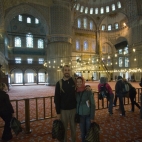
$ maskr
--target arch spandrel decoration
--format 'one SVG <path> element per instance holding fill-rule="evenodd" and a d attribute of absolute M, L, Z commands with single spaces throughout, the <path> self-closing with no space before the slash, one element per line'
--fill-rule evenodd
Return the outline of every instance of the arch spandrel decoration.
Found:
<path fill-rule="evenodd" d="M 33 16 L 39 19 L 39 20 L 43 25 L 47 35 L 49 34 L 49 27 L 47 22 L 41 13 L 33 7 L 25 4 L 15 7 L 6 14 L 5 19 L 5 28 L 6 30 L 11 20 L 16 16 L 20 14 L 28 14 Z"/>

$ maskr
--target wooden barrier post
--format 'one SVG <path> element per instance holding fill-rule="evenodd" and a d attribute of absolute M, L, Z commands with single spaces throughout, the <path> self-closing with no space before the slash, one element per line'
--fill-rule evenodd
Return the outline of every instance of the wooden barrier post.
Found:
<path fill-rule="evenodd" d="M 25 99 L 25 132 L 26 134 L 31 133 L 30 126 L 30 112 L 29 103 L 29 99 Z"/>
<path fill-rule="evenodd" d="M 140 94 L 140 99 L 141 103 L 140 101 L 141 106 L 140 111 L 140 117 L 142 120 L 142 91 Z"/>

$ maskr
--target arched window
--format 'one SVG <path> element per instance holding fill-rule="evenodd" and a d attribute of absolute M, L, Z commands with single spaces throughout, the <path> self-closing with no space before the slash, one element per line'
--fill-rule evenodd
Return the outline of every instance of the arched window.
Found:
<path fill-rule="evenodd" d="M 119 54 L 122 54 L 122 49 L 119 49 Z"/>
<path fill-rule="evenodd" d="M 106 30 L 106 26 L 104 25 L 102 25 L 102 30 Z"/>
<path fill-rule="evenodd" d="M 79 18 L 77 22 L 78 26 L 78 28 L 81 28 L 81 19 Z"/>
<path fill-rule="evenodd" d="M 124 48 L 125 55 L 126 54 L 128 54 L 129 53 L 128 48 L 128 46 Z"/>
<path fill-rule="evenodd" d="M 30 48 L 33 48 L 33 34 L 32 36 L 29 32 L 26 36 L 26 46 Z"/>
<path fill-rule="evenodd" d="M 108 31 L 112 30 L 112 26 L 110 25 L 108 25 Z"/>
<path fill-rule="evenodd" d="M 93 8 L 90 8 L 90 14 L 93 14 Z"/>
<path fill-rule="evenodd" d="M 22 21 L 22 15 L 19 15 L 18 18 L 19 21 Z"/>
<path fill-rule="evenodd" d="M 84 6 L 81 6 L 80 12 L 83 12 L 84 8 Z"/>
<path fill-rule="evenodd" d="M 93 30 L 93 21 L 91 19 L 90 24 L 90 30 Z"/>
<path fill-rule="evenodd" d="M 95 8 L 95 14 L 98 14 L 98 8 Z"/>
<path fill-rule="evenodd" d="M 44 48 L 44 44 L 42 39 L 38 39 L 38 48 Z"/>
<path fill-rule="evenodd" d="M 80 4 L 77 4 L 76 10 L 79 10 Z"/>
<path fill-rule="evenodd" d="M 117 3 L 118 8 L 121 8 L 121 4 L 119 0 Z"/>
<path fill-rule="evenodd" d="M 76 50 L 79 50 L 80 48 L 80 43 L 77 39 L 76 41 Z"/>
<path fill-rule="evenodd" d="M 105 8 L 101 7 L 100 12 L 102 15 L 104 13 L 104 9 Z"/>
<path fill-rule="evenodd" d="M 87 28 L 87 18 L 84 18 L 83 21 L 83 26 L 86 30 Z"/>
<path fill-rule="evenodd" d="M 15 37 L 15 47 L 21 47 L 21 38 L 19 37 Z"/>
<path fill-rule="evenodd" d="M 88 49 L 88 42 L 86 41 L 84 41 L 84 46 L 83 46 L 85 51 L 89 50 Z"/>
<path fill-rule="evenodd" d="M 35 20 L 35 24 L 39 24 L 39 21 L 36 17 Z"/>
<path fill-rule="evenodd" d="M 88 7 L 85 8 L 85 12 L 87 15 L 88 11 Z"/>
<path fill-rule="evenodd" d="M 106 13 L 110 12 L 109 11 L 109 6 L 106 6 Z"/>
<path fill-rule="evenodd" d="M 129 58 L 127 57 L 125 57 L 125 67 L 129 67 Z"/>
<path fill-rule="evenodd" d="M 115 23 L 115 29 L 118 29 L 119 27 L 118 23 Z"/>
<path fill-rule="evenodd" d="M 122 67 L 123 65 L 123 58 L 121 57 L 119 57 L 119 67 Z"/>
<path fill-rule="evenodd" d="M 29 17 L 27 17 L 27 23 L 31 23 L 31 18 Z"/>
<path fill-rule="evenodd" d="M 112 4 L 112 11 L 115 11 L 115 4 Z"/>

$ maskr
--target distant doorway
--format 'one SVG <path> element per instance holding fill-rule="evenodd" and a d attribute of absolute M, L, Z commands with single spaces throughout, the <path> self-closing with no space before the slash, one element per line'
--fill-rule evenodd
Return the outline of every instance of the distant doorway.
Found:
<path fill-rule="evenodd" d="M 22 83 L 22 77 L 23 79 L 22 73 L 16 73 L 15 75 L 15 79 L 16 83 Z"/>
<path fill-rule="evenodd" d="M 29 83 L 33 83 L 34 81 L 34 73 L 27 73 L 27 82 Z"/>

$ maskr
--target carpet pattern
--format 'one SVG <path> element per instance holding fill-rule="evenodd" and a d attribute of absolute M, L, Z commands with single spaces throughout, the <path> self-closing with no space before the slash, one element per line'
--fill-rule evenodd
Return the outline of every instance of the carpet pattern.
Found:
<path fill-rule="evenodd" d="M 126 117 L 119 116 L 120 112 L 115 109 L 119 107 L 114 107 L 114 115 L 110 116 L 107 109 L 96 110 L 95 119 L 95 121 L 99 124 L 101 129 L 100 132 L 100 141 L 103 142 L 142 142 L 142 119 L 140 119 L 140 112 L 138 108 L 135 109 L 135 112 L 131 112 L 127 111 L 130 110 L 130 105 L 125 105 L 126 115 Z M 25 128 L 25 124 L 22 124 L 23 129 L 23 133 L 22 131 L 17 137 L 13 132 L 13 139 L 9 142 L 59 142 L 56 140 L 52 139 L 51 131 L 52 129 L 52 125 L 54 118 L 50 119 L 49 119 L 31 122 L 30 124 L 32 132 L 29 134 L 25 134 L 24 130 Z M 19 99 L 45 96 L 43 97 L 53 96 L 54 94 L 54 86 L 36 85 L 34 86 L 15 86 L 11 87 L 9 92 L 10 98 L 11 100 L 15 99 Z M 22 100 L 21 100 L 19 104 L 19 110 L 18 108 L 19 113 L 18 118 L 21 121 L 23 121 L 25 115 L 23 111 L 22 111 L 24 104 Z M 42 99 L 41 99 L 38 107 L 39 117 L 43 118 L 43 112 L 42 110 L 43 106 Z M 49 101 L 47 98 L 45 102 L 46 106 L 46 116 L 50 115 L 50 106 Z M 79 126 L 77 124 L 77 142 L 81 142 Z M 89 82 L 88 84 L 92 86 L 92 88 L 96 90 L 97 88 L 97 82 Z M 31 104 L 30 108 L 35 109 L 35 101 L 31 99 Z M 36 118 L 36 114 L 32 109 L 31 112 L 31 119 Z M 68 142 L 70 142 L 70 131 L 68 128 Z M 4 123 L 0 118 L 0 125 L 1 127 Z M 115 83 L 111 81 L 111 85 L 113 89 Z M 0 135 L 2 135 L 3 128 L 0 128 Z M 138 87 L 139 87 L 135 82 L 133 86 Z M 15 107 L 16 104 L 13 101 L 12 104 Z M 54 117 L 56 114 L 54 110 L 54 112 Z"/>

